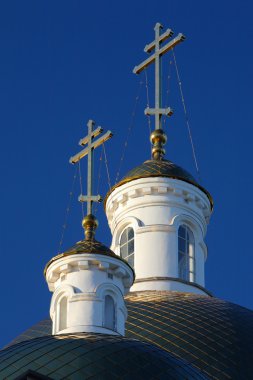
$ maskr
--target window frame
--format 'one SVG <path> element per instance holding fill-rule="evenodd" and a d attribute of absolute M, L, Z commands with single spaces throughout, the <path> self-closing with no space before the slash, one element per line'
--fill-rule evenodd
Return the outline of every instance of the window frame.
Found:
<path fill-rule="evenodd" d="M 121 258 L 127 261 L 130 266 L 134 269 L 135 259 L 135 233 L 134 229 L 131 225 L 127 225 L 122 231 L 119 237 L 119 253 Z M 127 238 L 125 242 L 123 244 L 121 243 L 123 235 L 127 230 L 132 230 L 133 233 L 133 237 L 129 239 L 127 233 Z M 127 255 L 124 257 L 123 258 L 122 251 L 122 247 L 127 247 Z M 129 243 L 132 243 L 133 241 L 133 251 L 129 253 Z M 131 260 L 133 262 L 133 266 L 131 263 Z M 130 261 L 129 259 L 130 257 Z"/>
<path fill-rule="evenodd" d="M 191 282 L 195 282 L 196 278 L 196 273 L 195 250 L 195 239 L 194 234 L 191 228 L 186 224 L 180 224 L 178 230 L 178 277 L 183 280 Z M 184 259 L 184 264 L 185 268 L 181 268 L 182 264 L 180 264 L 180 254 L 184 256 L 183 261 Z M 184 236 L 180 235 L 180 229 L 183 229 L 184 233 L 183 232 Z M 184 250 L 181 250 L 181 245 L 184 245 Z M 180 241 L 182 242 L 180 245 Z"/>

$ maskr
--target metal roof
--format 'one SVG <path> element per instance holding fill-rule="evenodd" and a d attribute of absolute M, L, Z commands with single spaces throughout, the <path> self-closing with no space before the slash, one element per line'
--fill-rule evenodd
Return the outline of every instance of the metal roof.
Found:
<path fill-rule="evenodd" d="M 125 298 L 128 314 L 128 319 L 126 325 L 126 336 L 150 343 L 190 363 L 211 378 L 221 380 L 236 379 L 251 379 L 253 371 L 253 311 L 240 306 L 217 298 L 187 293 L 167 291 L 144 291 L 142 292 L 130 292 Z M 45 320 L 32 327 L 14 340 L 12 344 L 46 334 L 51 334 L 51 321 Z"/>
<path fill-rule="evenodd" d="M 39 376 L 34 378 L 41 378 L 40 375 L 47 376 L 48 379 L 61 380 L 78 380 L 82 379 L 107 380 L 122 379 L 120 380 L 157 379 L 169 379 L 180 380 L 185 379 L 194 380 L 202 380 L 209 379 L 186 362 L 173 356 L 173 355 L 154 346 L 134 339 L 129 339 L 118 336 L 86 333 L 79 333 L 77 334 L 56 335 L 45 336 L 25 341 L 9 347 L 4 350 L 0 351 L 0 379 L 16 380 L 20 376 L 23 378 L 28 378 L 27 371 L 34 373 Z M 23 373 L 25 377 L 21 376 Z"/>
<path fill-rule="evenodd" d="M 103 244 L 102 243 L 95 240 L 82 240 L 78 242 L 74 245 L 74 246 L 52 258 L 46 265 L 44 271 L 44 276 L 46 273 L 47 269 L 52 263 L 61 258 L 67 256 L 86 253 L 87 254 L 99 254 L 111 257 L 124 262 L 131 270 L 134 274 L 134 271 L 127 261 L 123 259 L 119 256 L 114 253 L 113 251 Z"/>
<path fill-rule="evenodd" d="M 156 160 L 148 160 L 131 170 L 125 175 L 123 179 L 110 189 L 105 198 L 104 204 L 106 204 L 107 199 L 112 192 L 117 188 L 122 185 L 131 181 L 142 178 L 155 177 L 163 177 L 172 178 L 184 181 L 193 185 L 197 187 L 206 194 L 210 202 L 211 208 L 213 208 L 213 201 L 212 197 L 209 192 L 196 181 L 193 176 L 184 169 L 170 161 L 165 159 L 161 160 Z"/>

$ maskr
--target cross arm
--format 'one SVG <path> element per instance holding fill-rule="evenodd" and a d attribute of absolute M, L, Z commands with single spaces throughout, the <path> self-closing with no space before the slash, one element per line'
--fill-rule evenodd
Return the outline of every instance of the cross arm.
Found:
<path fill-rule="evenodd" d="M 103 199 L 100 195 L 94 196 L 88 196 L 80 195 L 78 198 L 79 201 L 82 202 L 87 202 L 91 201 L 96 202 L 102 202 L 103 200 Z"/>
<path fill-rule="evenodd" d="M 175 47 L 177 44 L 184 41 L 186 37 L 181 33 L 179 33 L 177 37 L 176 37 L 167 44 L 162 48 L 159 51 L 159 55 L 161 55 L 161 56 L 167 52 L 168 51 Z"/>
<path fill-rule="evenodd" d="M 94 149 L 96 148 L 104 142 L 111 138 L 113 135 L 111 131 L 107 131 L 104 135 L 95 141 L 88 147 L 84 149 L 80 152 L 70 158 L 69 162 L 73 164 L 77 163 L 78 161 L 88 154 L 88 153 L 90 149 Z"/>
<path fill-rule="evenodd" d="M 144 111 L 145 115 L 157 115 L 155 114 L 162 115 L 171 116 L 173 114 L 173 110 L 170 107 L 166 108 L 161 108 L 155 109 L 157 108 L 151 108 L 147 107 Z"/>
<path fill-rule="evenodd" d="M 133 72 L 134 74 L 138 74 L 142 71 L 153 62 L 155 61 L 155 54 L 154 54 L 148 58 L 139 65 L 134 67 Z"/>
<path fill-rule="evenodd" d="M 96 128 L 91 134 L 91 137 L 95 137 L 102 133 L 103 132 L 103 128 L 101 127 Z M 89 139 L 89 136 L 87 136 L 82 139 L 80 139 L 79 144 L 79 145 L 83 146 L 88 143 Z"/>
<path fill-rule="evenodd" d="M 162 48 L 158 52 L 161 56 L 171 49 L 179 43 L 185 40 L 185 36 L 181 33 L 179 35 L 172 40 Z M 139 74 L 142 71 L 153 62 L 155 61 L 155 54 L 154 54 L 151 56 L 133 69 L 133 73 L 135 74 Z"/>
<path fill-rule="evenodd" d="M 165 42 L 164 41 L 172 36 L 174 32 L 170 29 L 167 29 L 159 38 L 159 43 Z M 144 51 L 144 52 L 149 53 L 155 48 L 155 46 L 156 42 L 154 41 L 149 44 L 145 46 Z"/>

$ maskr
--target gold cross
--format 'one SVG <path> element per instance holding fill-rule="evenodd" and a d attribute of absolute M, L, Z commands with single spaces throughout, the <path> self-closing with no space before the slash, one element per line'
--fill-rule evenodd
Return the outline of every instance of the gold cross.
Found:
<path fill-rule="evenodd" d="M 157 23 L 154 28 L 155 32 L 155 40 L 149 44 L 145 46 L 144 51 L 149 54 L 153 50 L 155 50 L 154 54 L 144 61 L 139 65 L 134 68 L 133 73 L 138 74 L 142 71 L 152 63 L 155 62 L 155 108 L 145 108 L 145 115 L 155 115 L 155 129 L 161 129 L 161 115 L 171 116 L 173 112 L 170 107 L 166 108 L 162 108 L 161 101 L 161 82 L 160 73 L 161 57 L 170 50 L 174 48 L 180 42 L 184 41 L 185 37 L 182 33 L 179 33 L 177 37 L 172 40 L 162 47 L 160 46 L 162 43 L 173 35 L 173 31 L 171 29 L 167 29 L 164 33 L 160 35 L 160 30 L 164 27 L 159 23 Z"/>
<path fill-rule="evenodd" d="M 93 140 L 96 136 L 100 135 L 103 131 L 102 127 L 98 127 L 94 130 L 95 121 L 89 120 L 87 124 L 88 128 L 88 135 L 79 141 L 79 145 L 84 146 L 87 144 L 87 147 L 80 152 L 70 158 L 69 163 L 75 164 L 81 160 L 84 156 L 88 155 L 88 164 L 87 187 L 87 195 L 85 196 L 81 194 L 78 198 L 80 202 L 87 202 L 87 215 L 92 214 L 92 206 L 93 202 L 101 202 L 103 198 L 99 195 L 93 195 L 93 153 L 94 149 L 95 149 L 113 136 L 112 132 L 108 131 L 102 136 L 98 139 L 94 141 Z"/>

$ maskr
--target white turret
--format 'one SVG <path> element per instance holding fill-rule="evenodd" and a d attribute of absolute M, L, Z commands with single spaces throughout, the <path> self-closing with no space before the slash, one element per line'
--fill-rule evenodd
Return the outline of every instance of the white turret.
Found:
<path fill-rule="evenodd" d="M 127 312 L 124 301 L 124 296 L 128 291 L 133 282 L 134 277 L 134 273 L 130 266 L 113 253 L 111 250 L 95 240 L 90 234 L 86 239 L 77 243 L 76 245 L 66 252 L 55 257 L 48 263 L 45 269 L 45 275 L 49 288 L 53 293 L 50 309 L 50 314 L 53 326 L 52 331 L 53 334 L 85 332 L 102 333 L 118 335 L 124 335 Z M 84 227 L 89 229 L 89 234 L 97 223 L 93 215 L 88 215 L 83 222 Z"/>
<path fill-rule="evenodd" d="M 175 38 L 164 45 L 164 41 L 170 38 L 173 33 L 170 29 L 161 34 L 162 25 L 158 22 L 155 26 L 155 40 L 147 45 L 144 50 L 147 53 L 155 52 L 133 69 L 133 73 L 138 74 L 144 70 L 151 64 L 155 63 L 155 108 L 145 108 L 145 115 L 155 115 L 155 128 L 150 138 L 153 145 L 152 153 L 153 159 L 145 162 L 130 172 L 116 185 L 109 192 L 105 200 L 105 208 L 112 235 L 112 248 L 118 255 L 127 260 L 135 269 L 136 279 L 131 291 L 144 290 L 173 290 L 206 294 L 204 274 L 204 267 L 207 256 L 207 250 L 204 240 L 207 225 L 212 209 L 212 199 L 209 193 L 197 183 L 191 175 L 171 162 L 163 159 L 165 152 L 164 148 L 167 138 L 162 128 L 162 116 L 171 116 L 173 112 L 171 108 L 162 108 L 162 91 L 160 69 L 162 56 L 186 38 L 181 33 Z"/>
<path fill-rule="evenodd" d="M 205 283 L 204 267 L 207 256 L 207 248 L 204 240 L 208 223 L 212 210 L 212 199 L 210 195 L 203 187 L 199 186 L 192 176 L 184 170 L 171 162 L 161 158 L 164 151 L 162 147 L 166 140 L 163 130 L 156 130 L 150 137 L 154 145 L 153 152 L 153 160 L 147 161 L 133 170 L 108 193 L 105 202 L 107 218 L 112 234 L 112 242 L 111 249 L 117 254 L 128 261 L 135 268 L 136 280 L 130 291 L 145 290 L 172 290 L 204 294 L 209 293 L 204 289 Z"/>
<path fill-rule="evenodd" d="M 78 199 L 82 202 L 87 202 L 87 215 L 82 222 L 85 232 L 85 239 L 79 242 L 69 250 L 55 257 L 47 264 L 44 272 L 49 288 L 53 293 L 50 310 L 53 334 L 85 332 L 124 335 L 127 312 L 124 301 L 124 296 L 128 291 L 134 280 L 134 271 L 130 266 L 108 248 L 94 239 L 95 233 L 98 223 L 92 212 L 93 202 L 102 200 L 99 195 L 94 195 L 92 190 L 93 178 L 93 150 L 111 137 L 110 130 L 94 142 L 94 138 L 104 132 L 100 126 L 94 130 L 95 121 L 88 120 L 88 135 L 80 140 L 79 144 L 87 147 L 70 158 L 70 163 L 77 164 L 84 156 L 88 155 L 87 180 L 87 196 L 81 194 Z"/>

